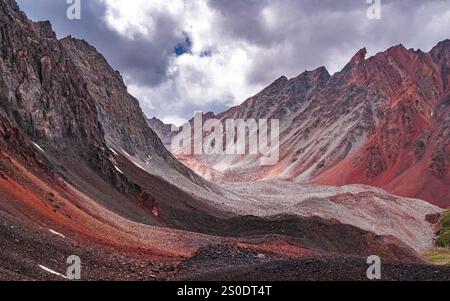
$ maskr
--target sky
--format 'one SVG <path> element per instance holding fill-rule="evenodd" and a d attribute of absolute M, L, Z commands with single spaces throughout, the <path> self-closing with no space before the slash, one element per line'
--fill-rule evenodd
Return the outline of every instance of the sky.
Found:
<path fill-rule="evenodd" d="M 138 99 L 145 114 L 149 117 L 155 116 L 167 123 L 181 124 L 192 117 L 195 111 L 219 113 L 234 105 L 238 105 L 284 74 L 291 79 L 306 70 L 312 70 L 324 65 L 331 74 L 341 70 L 358 50 L 366 46 L 370 56 L 400 43 L 407 47 L 428 51 L 441 40 L 450 38 L 450 0 L 251 0 L 80 0 L 81 19 L 68 19 L 66 12 L 73 0 L 18 0 L 19 7 L 33 20 L 50 20 L 58 37 L 72 36 L 86 40 L 107 58 L 112 67 L 120 71 L 124 78 L 130 93 Z"/>

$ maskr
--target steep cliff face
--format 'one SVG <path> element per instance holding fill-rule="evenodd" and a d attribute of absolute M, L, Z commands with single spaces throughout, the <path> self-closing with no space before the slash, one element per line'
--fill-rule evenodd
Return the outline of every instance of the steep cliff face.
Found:
<path fill-rule="evenodd" d="M 87 159 L 105 146 L 102 127 L 98 122 L 94 101 L 86 91 L 86 83 L 76 67 L 59 43 L 48 22 L 42 22 L 36 23 L 29 21 L 19 9 L 14 1 L 7 0 L 0 3 L 0 100 L 0 105 L 6 118 L 10 120 L 12 126 L 17 126 L 31 139 L 38 143 L 45 144 L 52 148 L 60 150 L 69 149 L 76 149 L 78 153 Z"/>
<path fill-rule="evenodd" d="M 166 148 L 162 141 L 148 125 L 147 120 L 137 100 L 129 93 L 121 75 L 111 67 L 103 56 L 92 46 L 85 41 L 69 37 L 58 41 L 86 81 L 86 91 L 92 99 L 95 105 L 98 120 L 104 131 L 107 145 L 117 151 L 121 151 L 150 172 L 158 175 L 169 181 L 174 181 L 175 178 L 184 177 L 194 185 L 208 185 L 200 177 L 180 163 Z"/>
<path fill-rule="evenodd" d="M 220 120 L 259 118 L 280 120 L 280 161 L 273 167 L 260 167 L 256 158 L 249 156 L 230 157 L 216 156 L 180 156 L 181 161 L 195 169 L 202 161 L 202 168 L 198 171 L 205 173 L 205 164 L 213 170 L 220 170 L 223 179 L 231 180 L 255 180 L 277 178 L 288 179 L 303 183 L 308 182 L 337 185 L 354 184 L 368 184 L 384 188 L 391 192 L 404 196 L 422 198 L 441 206 L 450 206 L 449 137 L 449 66 L 450 40 L 440 43 L 428 53 L 407 49 L 401 44 L 366 60 L 367 49 L 361 49 L 342 71 L 330 76 L 323 67 L 311 72 L 306 72 L 294 79 L 280 78 L 267 88 L 241 105 L 219 115 Z"/>
<path fill-rule="evenodd" d="M 110 143 L 122 148 L 129 154 L 133 156 L 145 156 L 149 154 L 154 154 L 167 159 L 172 155 L 166 150 L 157 136 L 148 126 L 143 113 L 137 100 L 129 94 L 122 78 L 119 73 L 111 68 L 103 56 L 96 51 L 96 49 L 83 40 L 79 40 L 71 37 L 61 39 L 60 44 L 81 73 L 82 73 L 87 84 L 87 91 L 95 102 L 98 118 L 104 129 L 106 140 Z"/>
<path fill-rule="evenodd" d="M 49 22 L 32 22 L 21 12 L 14 1 L 1 1 L 0 7 L 0 156 L 5 160 L 0 164 L 0 168 L 13 174 L 17 172 L 10 168 L 15 159 L 18 165 L 23 165 L 30 172 L 40 176 L 45 175 L 52 183 L 56 177 L 56 170 L 67 175 L 74 182 L 88 174 L 81 172 L 84 168 L 109 185 L 105 190 L 115 190 L 116 195 L 122 193 L 121 197 L 115 197 L 116 204 L 110 203 L 109 209 L 122 207 L 137 211 L 130 203 L 135 202 L 143 202 L 150 208 L 155 205 L 148 193 L 144 191 L 118 170 L 112 152 L 108 147 L 103 126 L 98 117 L 96 101 L 89 92 L 88 78 L 83 74 L 61 43 L 57 40 Z M 16 182 L 17 187 L 23 184 L 22 190 L 29 188 L 30 180 Z M 0 190 L 11 189 L 11 184 L 7 181 L 1 185 Z M 77 162 L 70 166 L 68 162 Z M 134 218 L 139 219 L 139 213 Z M 72 177 L 68 174 L 77 174 Z"/>
<path fill-rule="evenodd" d="M 33 173 L 32 181 L 18 176 L 14 184 L 27 194 L 38 177 L 44 177 L 46 188 L 61 184 L 57 178 L 62 178 L 78 190 L 74 194 L 86 194 L 107 209 L 135 221 L 151 224 L 180 225 L 168 212 L 172 210 L 192 210 L 196 201 L 199 208 L 203 204 L 192 194 L 202 195 L 209 184 L 180 163 L 169 153 L 156 135 L 149 127 L 136 99 L 129 95 L 121 77 L 94 48 L 85 42 L 69 37 L 58 41 L 49 22 L 31 22 L 20 10 L 15 1 L 0 1 L 0 159 L 0 169 L 11 175 Z M 144 175 L 140 178 L 122 171 L 130 165 Z M 0 193 L 11 190 L 11 183 L 7 180 L 0 184 Z M 165 181 L 164 177 L 172 179 L 173 185 Z M 182 186 L 188 193 L 174 185 Z M 70 201 L 77 196 L 66 197 Z"/>
<path fill-rule="evenodd" d="M 65 153 L 69 156 L 73 154 L 81 157 L 106 178 L 121 186 L 121 175 L 117 171 L 111 159 L 115 152 L 110 150 L 122 151 L 134 159 L 154 165 L 153 170 L 165 170 L 161 175 L 170 174 L 172 178 L 184 177 L 195 184 L 202 182 L 200 178 L 176 160 L 149 127 L 137 100 L 129 94 L 120 74 L 111 68 L 102 55 L 86 42 L 69 37 L 61 40 L 57 39 L 49 22 L 32 22 L 21 12 L 14 1 L 2 1 L 0 15 L 0 72 L 0 106 L 10 123 L 22 131 L 29 139 L 50 152 L 54 150 L 58 155 Z"/>

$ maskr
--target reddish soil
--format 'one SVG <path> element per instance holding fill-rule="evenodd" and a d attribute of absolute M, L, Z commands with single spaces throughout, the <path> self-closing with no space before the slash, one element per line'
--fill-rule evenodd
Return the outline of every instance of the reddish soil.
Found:
<path fill-rule="evenodd" d="M 116 200 L 117 190 L 81 165 L 65 164 L 61 177 L 42 167 L 31 157 L 27 163 L 15 159 L 3 152 L 1 156 L 0 205 L 1 224 L 0 229 L 0 241 L 2 245 L 0 279 L 9 280 L 24 279 L 47 280 L 62 280 L 60 276 L 51 274 L 38 267 L 42 265 L 63 274 L 66 267 L 65 258 L 72 254 L 81 256 L 84 280 L 162 280 L 191 274 L 180 263 L 210 245 L 237 247 L 263 258 L 265 262 L 303 258 L 349 255 L 360 256 L 379 254 L 384 260 L 423 263 L 423 258 L 399 241 L 389 237 L 377 236 L 354 227 L 316 218 L 303 218 L 287 216 L 278 216 L 270 218 L 240 217 L 205 206 L 204 201 L 195 199 L 160 179 L 134 169 L 134 165 L 122 158 L 119 166 L 155 198 L 150 207 L 120 193 Z M 201 270 L 208 271 L 208 262 Z M 209 259 L 214 265 L 215 255 Z M 285 272 L 280 268 L 278 275 Z M 83 186 L 83 192 L 76 187 Z M 50 231 L 60 233 L 64 238 Z"/>

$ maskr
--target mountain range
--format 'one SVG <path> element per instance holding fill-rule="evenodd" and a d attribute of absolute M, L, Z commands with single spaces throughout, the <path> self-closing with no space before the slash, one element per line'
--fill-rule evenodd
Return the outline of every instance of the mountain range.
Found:
<path fill-rule="evenodd" d="M 449 87 L 450 71 L 450 39 L 438 43 L 428 54 L 420 50 L 407 49 L 401 44 L 367 59 L 367 49 L 361 49 L 341 71 L 331 76 L 323 66 L 313 71 L 307 71 L 292 79 L 281 77 L 258 94 L 248 99 L 244 103 L 218 115 L 209 113 L 204 116 L 205 121 L 211 118 L 220 119 L 224 124 L 226 119 L 280 119 L 280 159 L 277 165 L 262 168 L 252 155 L 236 156 L 188 156 L 178 153 L 178 158 L 185 164 L 204 176 L 221 181 L 243 180 L 248 181 L 278 179 L 296 182 L 340 186 L 351 184 L 363 184 L 378 187 L 397 195 L 422 199 L 444 208 L 450 207 L 450 92 Z M 167 132 L 160 136 L 167 140 Z"/>

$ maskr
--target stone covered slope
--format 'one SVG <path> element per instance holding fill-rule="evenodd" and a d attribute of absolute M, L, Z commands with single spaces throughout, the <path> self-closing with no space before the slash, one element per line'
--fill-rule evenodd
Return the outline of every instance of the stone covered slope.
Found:
<path fill-rule="evenodd" d="M 270 216 L 282 214 L 288 212 L 295 215 L 308 217 L 313 216 L 329 220 L 335 220 L 376 234 L 395 237 L 417 251 L 422 252 L 434 245 L 436 226 L 432 218 L 443 210 L 422 200 L 405 198 L 391 195 L 380 189 L 363 185 L 351 185 L 340 187 L 309 185 L 301 185 L 286 181 L 260 181 L 255 183 L 231 183 L 224 185 L 235 192 L 239 199 L 239 204 L 236 208 L 236 214 L 250 214 L 258 216 Z"/>

